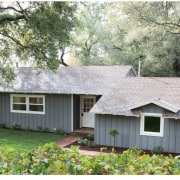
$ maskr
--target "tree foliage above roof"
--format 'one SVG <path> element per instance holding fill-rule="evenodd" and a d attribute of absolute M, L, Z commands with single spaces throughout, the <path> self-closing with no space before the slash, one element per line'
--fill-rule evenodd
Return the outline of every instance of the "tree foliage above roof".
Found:
<path fill-rule="evenodd" d="M 27 62 L 42 68 L 48 68 L 55 71 L 60 64 L 67 65 L 64 61 L 65 52 L 70 49 L 71 51 L 71 57 L 73 64 L 78 65 L 132 65 L 137 72 L 139 61 L 141 61 L 141 76 L 180 76 L 180 2 L 101 2 L 60 2 L 56 1 L 48 2 L 33 1 L 29 2 L 0 2 L 0 76 L 3 77 L 4 82 L 10 82 L 9 80 L 13 78 L 12 64 L 17 60 Z"/>
<path fill-rule="evenodd" d="M 35 64 L 39 67 L 46 67 L 52 70 L 56 70 L 60 63 L 66 65 L 63 58 L 65 47 L 69 46 L 71 33 L 74 29 L 76 25 L 76 18 L 74 17 L 74 13 L 76 9 L 76 4 L 69 2 L 44 2 L 34 1 L 30 2 L 8 2 L 10 3 L 1 2 L 0 7 L 0 52 L 0 66 L 9 69 L 14 62 L 18 59 L 23 61 L 31 62 Z"/>
<path fill-rule="evenodd" d="M 94 64 L 107 65 L 120 65 L 129 64 L 133 65 L 136 70 L 138 70 L 138 62 L 141 61 L 141 76 L 180 76 L 180 32 L 180 2 L 105 2 L 101 3 L 97 3 L 88 3 L 83 6 L 80 18 L 83 19 L 84 24 L 84 28 L 79 30 L 82 37 L 77 40 L 77 36 L 74 37 L 76 43 L 74 43 L 77 48 L 75 48 L 78 61 L 81 60 L 81 64 L 96 65 Z M 91 47 L 86 58 L 88 48 L 85 47 Z M 96 14 L 98 18 L 92 18 Z M 92 24 L 89 20 L 90 18 L 93 23 Z M 89 8 L 94 7 L 96 8 Z"/>

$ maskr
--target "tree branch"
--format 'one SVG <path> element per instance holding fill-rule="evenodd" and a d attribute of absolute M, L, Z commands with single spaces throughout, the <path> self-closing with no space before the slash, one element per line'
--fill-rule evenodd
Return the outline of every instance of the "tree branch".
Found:
<path fill-rule="evenodd" d="M 9 16 L 1 17 L 0 20 L 0 24 L 3 24 L 9 22 L 17 21 L 23 19 L 27 18 L 23 15 L 19 15 L 21 16 Z"/>
<path fill-rule="evenodd" d="M 1 32 L 0 33 L 1 35 L 6 37 L 10 39 L 16 43 L 17 44 L 21 46 L 21 47 L 25 47 L 20 43 L 20 41 L 13 37 L 7 34 L 5 34 Z"/>
<path fill-rule="evenodd" d="M 69 65 L 64 62 L 65 49 L 66 48 L 62 48 L 62 51 L 60 59 L 61 59 L 61 64 L 65 66 L 67 66 Z"/>
<path fill-rule="evenodd" d="M 179 29 L 180 28 L 180 24 L 171 22 L 161 22 L 163 23 L 159 22 L 158 22 L 152 19 L 147 18 L 149 17 L 144 16 L 140 16 L 140 19 L 151 22 L 157 25 L 163 26 L 167 26 L 171 27 L 174 26 L 174 27 Z"/>
<path fill-rule="evenodd" d="M 23 12 L 13 7 L 7 6 L 9 7 L 0 7 L 0 10 L 6 11 L 7 10 L 13 10 L 19 13 L 21 13 Z"/>
<path fill-rule="evenodd" d="M 117 49 L 121 51 L 123 50 L 123 49 L 117 46 L 113 45 L 113 49 Z"/>
<path fill-rule="evenodd" d="M 22 13 L 25 17 L 27 20 L 28 15 L 25 9 L 24 10 L 19 2 L 16 2 L 21 10 Z"/>

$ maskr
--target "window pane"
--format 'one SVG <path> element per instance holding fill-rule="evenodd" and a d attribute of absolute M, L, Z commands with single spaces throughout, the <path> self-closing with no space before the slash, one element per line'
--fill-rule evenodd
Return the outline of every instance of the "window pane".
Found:
<path fill-rule="evenodd" d="M 26 103 L 26 97 L 13 97 L 13 103 Z"/>
<path fill-rule="evenodd" d="M 32 111 L 43 112 L 43 105 L 29 105 L 29 111 Z"/>
<path fill-rule="evenodd" d="M 39 97 L 30 97 L 29 99 L 29 103 L 34 104 L 43 104 L 43 98 Z"/>
<path fill-rule="evenodd" d="M 160 132 L 160 117 L 155 117 L 145 116 L 144 121 L 144 131 L 151 132 Z"/>
<path fill-rule="evenodd" d="M 83 110 L 85 112 L 89 112 L 93 106 L 94 104 L 94 99 L 92 98 L 83 98 L 83 107 L 84 105 Z"/>
<path fill-rule="evenodd" d="M 13 104 L 13 110 L 15 110 L 26 111 L 26 105 L 22 104 Z"/>

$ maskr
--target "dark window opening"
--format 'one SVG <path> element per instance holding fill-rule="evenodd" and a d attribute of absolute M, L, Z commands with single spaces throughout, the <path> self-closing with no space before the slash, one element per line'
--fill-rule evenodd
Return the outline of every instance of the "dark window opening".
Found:
<path fill-rule="evenodd" d="M 149 132 L 155 132 L 159 133 L 160 131 L 160 117 L 146 116 L 144 118 L 144 131 Z"/>

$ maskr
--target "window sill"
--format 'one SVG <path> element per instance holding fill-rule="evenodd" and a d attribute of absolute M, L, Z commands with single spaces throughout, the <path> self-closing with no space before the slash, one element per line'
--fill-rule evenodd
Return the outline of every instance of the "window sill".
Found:
<path fill-rule="evenodd" d="M 15 113 L 26 114 L 40 114 L 45 115 L 45 112 L 41 112 L 27 111 L 11 111 L 11 113 Z"/>
<path fill-rule="evenodd" d="M 147 132 L 143 132 L 139 135 L 144 136 L 152 136 L 159 137 L 163 137 L 163 134 L 159 133 L 155 133 Z"/>

